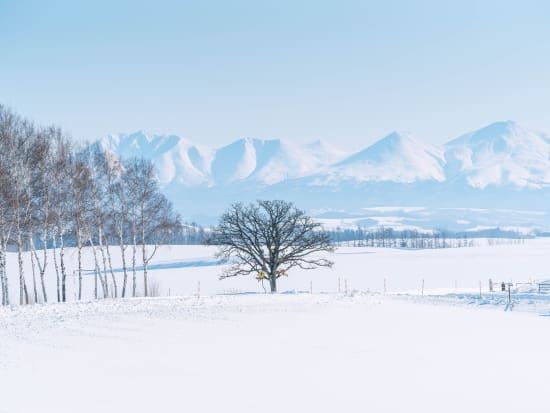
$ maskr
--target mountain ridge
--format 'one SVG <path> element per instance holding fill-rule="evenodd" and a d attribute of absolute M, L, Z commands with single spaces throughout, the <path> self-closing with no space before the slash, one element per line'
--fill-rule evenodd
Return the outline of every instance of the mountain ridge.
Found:
<path fill-rule="evenodd" d="M 216 149 L 195 144 L 188 140 L 175 135 L 156 135 L 141 131 L 128 134 L 109 135 L 99 140 L 100 144 L 120 157 L 142 156 L 151 159 L 157 167 L 161 183 L 165 185 L 175 181 L 186 187 L 206 186 L 211 187 L 248 183 L 258 186 L 268 186 L 295 179 L 310 178 L 312 185 L 336 185 L 341 181 L 411 183 L 421 181 L 462 181 L 469 186 L 482 189 L 489 185 L 539 188 L 550 184 L 550 139 L 547 135 L 527 129 L 512 121 L 494 122 L 475 131 L 464 134 L 441 145 L 427 144 L 407 132 L 393 132 L 362 149 L 351 154 L 323 141 L 302 144 L 280 139 L 242 138 Z"/>
<path fill-rule="evenodd" d="M 550 216 L 544 212 L 544 205 L 550 205 L 550 140 L 547 135 L 523 127 L 514 121 L 496 122 L 448 141 L 445 145 L 430 145 L 405 132 L 394 132 L 358 151 L 346 152 L 326 142 L 319 141 L 303 144 L 277 139 L 243 138 L 217 148 L 210 148 L 173 135 L 155 135 L 140 131 L 130 134 L 109 135 L 99 141 L 102 146 L 121 158 L 141 156 L 151 159 L 156 166 L 163 191 L 186 219 L 207 224 L 213 224 L 219 215 L 233 202 L 247 202 L 259 199 L 285 199 L 308 211 L 335 211 L 335 215 L 349 213 L 366 218 L 360 222 L 378 225 L 382 222 L 406 222 L 408 227 L 429 228 L 437 227 L 458 230 L 494 226 L 550 229 Z M 365 209 L 384 207 L 396 208 L 411 205 L 423 208 L 413 216 L 396 212 L 382 221 L 370 212 L 365 215 Z M 497 212 L 502 210 L 520 211 L 516 213 Z"/>

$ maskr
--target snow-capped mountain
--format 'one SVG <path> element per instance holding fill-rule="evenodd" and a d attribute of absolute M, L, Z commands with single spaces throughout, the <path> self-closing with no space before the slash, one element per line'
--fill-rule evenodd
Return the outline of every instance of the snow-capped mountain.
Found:
<path fill-rule="evenodd" d="M 221 148 L 213 149 L 194 145 L 185 139 L 172 135 L 154 135 L 141 131 L 130 134 L 110 135 L 101 139 L 99 144 L 123 158 L 140 156 L 153 160 L 158 170 L 159 178 L 164 185 L 176 181 L 187 187 L 194 186 L 216 186 L 247 182 L 263 185 L 271 185 L 285 180 L 307 176 L 320 171 L 324 168 L 337 162 L 345 157 L 347 153 L 320 141 L 306 145 L 302 145 L 277 139 L 265 140 L 247 138 L 238 140 Z"/>
<path fill-rule="evenodd" d="M 282 198 L 291 200 L 302 207 L 311 210 L 346 210 L 385 205 L 389 206 L 458 207 L 470 211 L 486 208 L 534 209 L 550 204 L 550 137 L 523 127 L 511 121 L 494 123 L 481 129 L 461 136 L 440 147 L 424 143 L 407 133 L 394 132 L 356 153 L 347 153 L 321 141 L 305 145 L 278 139 L 266 140 L 248 138 L 239 140 L 220 148 L 207 148 L 174 135 L 154 135 L 143 132 L 107 136 L 99 141 L 102 146 L 122 158 L 141 156 L 152 159 L 157 167 L 160 180 L 167 194 L 186 217 L 215 216 L 225 209 L 230 202 L 253 200 L 259 198 Z M 456 218 L 457 222 L 469 221 Z"/>
<path fill-rule="evenodd" d="M 344 179 L 350 179 L 360 182 L 367 182 L 372 181 L 376 182 L 387 181 L 405 183 L 428 180 L 441 181 L 445 179 L 443 167 L 444 163 L 443 151 L 436 147 L 428 145 L 416 140 L 408 133 L 393 132 L 372 145 L 332 166 L 327 171 L 325 179 L 318 179 L 316 183 L 334 183 Z"/>
<path fill-rule="evenodd" d="M 211 185 L 211 178 L 210 169 L 214 153 L 211 149 L 193 144 L 185 139 L 172 135 L 156 135 L 141 131 L 135 133 L 110 135 L 101 139 L 99 142 L 104 148 L 113 152 L 121 158 L 144 157 L 153 161 L 157 168 L 159 179 L 162 184 L 178 183 L 186 187 L 192 186 Z"/>
<path fill-rule="evenodd" d="M 229 145 L 216 150 L 212 164 L 212 179 L 217 184 L 223 184 L 246 181 L 268 185 L 274 184 L 286 180 L 310 175 L 335 162 L 342 158 L 345 153 L 318 142 L 308 145 L 301 145 L 285 141 L 277 140 L 241 139 Z"/>
<path fill-rule="evenodd" d="M 545 135 L 525 128 L 512 121 L 494 123 L 484 128 L 464 135 L 450 142 L 445 145 L 445 170 L 447 179 L 464 179 L 468 185 L 477 188 L 484 188 L 490 185 L 538 188 L 550 184 L 550 139 Z"/>

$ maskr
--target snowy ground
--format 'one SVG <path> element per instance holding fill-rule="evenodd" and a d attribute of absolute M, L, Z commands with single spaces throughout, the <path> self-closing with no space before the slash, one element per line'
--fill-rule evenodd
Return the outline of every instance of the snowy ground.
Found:
<path fill-rule="evenodd" d="M 217 280 L 221 268 L 213 262 L 212 251 L 201 247 L 173 247 L 162 250 L 152 274 L 163 289 L 170 288 L 172 297 L 90 301 L 0 309 L 0 413 L 25 412 L 179 412 L 183 411 L 266 412 L 463 412 L 467 411 L 548 412 L 547 384 L 550 379 L 550 361 L 547 356 L 550 343 L 550 294 L 516 293 L 514 311 L 504 311 L 507 295 L 486 292 L 486 279 L 522 281 L 546 277 L 549 243 L 544 240 L 526 241 L 527 244 L 430 251 L 343 249 L 334 255 L 335 269 L 292 274 L 283 284 L 282 291 L 308 290 L 313 279 L 314 293 L 261 294 L 255 279 Z M 338 279 L 348 281 L 348 295 L 337 293 Z M 420 280 L 425 279 L 425 296 L 419 295 Z M 201 297 L 196 297 L 197 281 L 201 279 Z M 381 294 L 385 277 L 389 294 Z M 479 297 L 479 280 L 483 280 L 484 289 Z"/>
<path fill-rule="evenodd" d="M 550 239 L 532 239 L 518 245 L 487 245 L 475 247 L 432 250 L 410 250 L 343 247 L 330 257 L 336 263 L 332 269 L 320 269 L 313 271 L 294 270 L 289 278 L 280 278 L 280 291 L 310 291 L 311 286 L 314 293 L 327 292 L 338 292 L 338 285 L 340 280 L 340 291 L 344 291 L 346 282 L 349 290 L 383 292 L 385 279 L 387 292 L 407 292 L 415 294 L 420 293 L 423 279 L 426 293 L 447 292 L 477 292 L 481 281 L 484 292 L 488 290 L 488 281 L 491 277 L 495 284 L 503 281 L 516 283 L 550 279 Z M 184 296 L 196 294 L 199 281 L 202 295 L 250 292 L 263 292 L 261 285 L 252 277 L 218 281 L 223 268 L 214 257 L 215 249 L 202 246 L 168 246 L 160 249 L 152 262 L 150 276 L 161 296 Z M 76 279 L 72 270 L 76 268 L 76 250 L 68 249 L 66 256 L 69 270 L 68 289 L 68 299 L 72 301 L 75 297 Z M 16 254 L 9 254 L 8 261 L 12 303 L 18 301 L 17 259 Z M 46 275 L 50 300 L 55 299 L 55 274 L 51 256 Z M 94 281 L 92 271 L 84 274 L 84 298 L 92 298 Z M 112 246 L 113 262 L 119 286 L 122 280 L 121 266 L 118 248 Z M 84 255 L 84 269 L 93 269 L 93 257 L 89 250 Z M 32 276 L 31 268 L 28 264 L 24 271 L 30 288 Z M 138 272 L 138 291 L 142 291 L 141 273 Z"/>

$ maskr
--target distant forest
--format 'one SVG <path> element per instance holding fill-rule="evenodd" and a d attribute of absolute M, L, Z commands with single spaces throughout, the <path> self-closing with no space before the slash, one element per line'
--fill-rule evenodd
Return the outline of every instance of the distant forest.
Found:
<path fill-rule="evenodd" d="M 343 229 L 339 228 L 327 231 L 333 243 L 338 246 L 393 248 L 426 249 L 468 247 L 473 246 L 473 239 L 490 238 L 489 244 L 504 243 L 521 243 L 524 239 L 533 237 L 518 232 L 498 229 L 491 229 L 467 232 L 454 232 L 440 229 L 431 231 L 405 230 L 397 230 L 383 226 L 376 228 L 364 228 L 360 227 Z"/>

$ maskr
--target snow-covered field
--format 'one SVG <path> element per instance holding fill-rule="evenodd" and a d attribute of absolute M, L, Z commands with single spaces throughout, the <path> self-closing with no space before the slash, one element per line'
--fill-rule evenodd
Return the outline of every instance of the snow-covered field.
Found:
<path fill-rule="evenodd" d="M 182 411 L 273 412 L 463 412 L 467 411 L 548 412 L 547 384 L 550 378 L 548 351 L 550 344 L 550 295 L 527 293 L 514 293 L 514 311 L 504 311 L 507 295 L 487 292 L 487 280 L 521 282 L 550 278 L 548 267 L 550 244 L 547 240 L 528 240 L 523 244 L 440 250 L 410 251 L 383 249 L 343 248 L 334 253 L 335 268 L 293 273 L 281 283 L 282 294 L 265 295 L 255 279 L 244 278 L 218 281 L 221 268 L 214 259 L 213 250 L 205 247 L 166 247 L 160 251 L 150 274 L 158 286 L 161 297 L 90 301 L 94 277 L 86 276 L 86 301 L 0 309 L 0 412 L 178 412 Z M 48 273 L 50 296 L 54 297 L 54 273 Z M 14 299 L 17 285 L 15 277 L 10 280 Z M 14 269 L 15 257 L 10 256 L 10 268 Z M 67 255 L 74 260 L 74 250 Z M 200 280 L 201 296 L 197 296 Z"/>
<path fill-rule="evenodd" d="M 336 263 L 332 269 L 320 269 L 313 271 L 296 270 L 287 278 L 281 278 L 279 291 L 307 291 L 331 293 L 338 292 L 338 285 L 340 280 L 340 292 L 344 291 L 346 283 L 349 290 L 384 292 L 384 279 L 387 292 L 404 292 L 417 293 L 421 291 L 423 279 L 426 293 L 479 291 L 479 281 L 486 292 L 489 278 L 496 284 L 503 281 L 516 283 L 550 279 L 550 239 L 529 239 L 518 245 L 508 244 L 514 240 L 503 240 L 504 244 L 489 246 L 485 240 L 476 240 L 480 247 L 431 250 L 410 250 L 343 247 L 338 249 L 330 258 Z M 150 278 L 161 296 L 186 296 L 196 294 L 200 283 L 201 294 L 206 295 L 264 291 L 254 277 L 218 280 L 223 268 L 217 261 L 214 248 L 202 246 L 167 246 L 160 249 L 151 263 Z M 76 249 L 68 249 L 66 254 L 68 273 L 68 300 L 75 300 L 77 281 L 72 270 L 76 269 Z M 9 254 L 8 262 L 12 303 L 18 300 L 17 254 Z M 46 277 L 50 301 L 55 298 L 55 270 L 50 256 Z M 92 272 L 86 272 L 84 276 L 83 298 L 92 299 L 94 288 L 94 277 Z M 120 288 L 122 280 L 121 262 L 118 247 L 111 247 L 114 267 Z M 89 250 L 84 253 L 84 269 L 93 269 L 93 257 Z M 30 259 L 26 259 L 25 275 L 31 292 L 32 276 Z M 138 270 L 138 291 L 142 291 L 142 275 Z"/>

